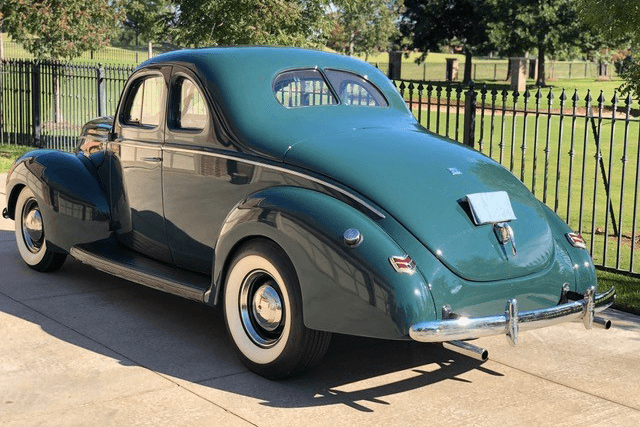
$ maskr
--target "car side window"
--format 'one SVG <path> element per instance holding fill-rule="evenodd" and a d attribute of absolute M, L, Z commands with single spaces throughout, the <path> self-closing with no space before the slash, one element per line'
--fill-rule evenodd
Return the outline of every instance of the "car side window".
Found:
<path fill-rule="evenodd" d="M 352 73 L 343 71 L 327 69 L 325 73 L 331 84 L 336 91 L 338 96 L 344 104 L 349 105 L 380 107 L 387 107 L 388 103 L 380 91 L 371 83 L 359 75 Z"/>
<path fill-rule="evenodd" d="M 209 119 L 208 111 L 205 100 L 196 84 L 184 77 L 178 77 L 172 86 L 172 93 L 170 123 L 171 129 L 184 130 L 204 130 Z"/>
<path fill-rule="evenodd" d="M 125 124 L 137 126 L 151 127 L 155 127 L 159 125 L 165 96 L 165 89 L 164 78 L 161 76 L 153 76 L 142 78 L 134 84 L 129 95 L 127 104 L 121 117 L 121 121 Z"/>

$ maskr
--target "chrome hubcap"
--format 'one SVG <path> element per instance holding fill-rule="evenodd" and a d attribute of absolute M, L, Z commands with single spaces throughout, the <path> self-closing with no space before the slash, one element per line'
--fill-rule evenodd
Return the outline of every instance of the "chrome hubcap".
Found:
<path fill-rule="evenodd" d="M 25 204 L 22 211 L 22 232 L 25 244 L 31 253 L 36 253 L 41 250 L 44 239 L 44 233 L 42 217 L 41 213 L 35 199 L 29 199 Z"/>
<path fill-rule="evenodd" d="M 280 324 L 282 317 L 282 307 L 280 298 L 276 290 L 268 284 L 263 284 L 255 293 L 253 299 L 253 314 L 256 321 L 260 327 L 270 332 L 274 331 Z"/>
<path fill-rule="evenodd" d="M 245 278 L 241 286 L 239 303 L 242 323 L 247 334 L 254 343 L 263 348 L 268 348 L 276 344 L 280 339 L 284 325 L 285 316 L 286 314 L 282 305 L 282 299 L 278 285 L 266 271 L 259 270 L 251 273 Z"/>

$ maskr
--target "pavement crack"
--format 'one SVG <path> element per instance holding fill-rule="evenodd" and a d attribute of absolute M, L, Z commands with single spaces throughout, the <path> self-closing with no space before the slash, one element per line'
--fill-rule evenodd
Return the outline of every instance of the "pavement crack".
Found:
<path fill-rule="evenodd" d="M 98 289 L 89 291 L 66 293 L 67 294 L 46 295 L 28 298 L 24 299 L 25 302 L 32 301 L 36 301 L 44 299 L 51 299 L 72 296 L 92 294 L 97 293 L 104 292 L 106 293 L 123 289 L 131 288 L 127 285 L 122 285 L 124 286 L 112 287 L 105 289 Z"/>
<path fill-rule="evenodd" d="M 156 374 L 171 382 L 182 389 L 191 394 L 215 406 L 236 417 L 241 419 L 249 424 L 254 426 L 259 427 L 258 425 L 252 422 L 246 418 L 218 404 L 212 400 L 190 389 L 185 387 L 181 384 L 170 377 L 152 370 Z M 217 378 L 221 378 L 225 377 L 239 374 L 248 371 L 240 372 L 222 376 Z M 196 382 L 194 383 L 198 384 L 201 382 Z"/>
<path fill-rule="evenodd" d="M 246 369 L 241 371 L 213 377 L 204 379 L 203 380 L 195 381 L 194 383 L 202 385 L 204 383 L 208 381 L 217 380 L 234 376 L 242 374 L 247 373 L 250 371 Z"/>

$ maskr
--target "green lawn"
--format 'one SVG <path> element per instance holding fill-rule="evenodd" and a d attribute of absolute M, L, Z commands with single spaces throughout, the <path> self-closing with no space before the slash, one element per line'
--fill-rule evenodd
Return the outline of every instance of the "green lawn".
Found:
<path fill-rule="evenodd" d="M 640 315 L 640 279 L 613 273 L 602 271 L 597 271 L 598 281 L 598 291 L 602 292 L 609 289 L 611 286 L 615 286 L 617 294 L 616 301 L 614 307 L 624 311 Z"/>
<path fill-rule="evenodd" d="M 19 157 L 26 152 L 34 149 L 34 147 L 30 147 L 26 146 L 18 145 L 0 144 L 0 173 L 8 172 L 9 168 L 15 159 Z"/>

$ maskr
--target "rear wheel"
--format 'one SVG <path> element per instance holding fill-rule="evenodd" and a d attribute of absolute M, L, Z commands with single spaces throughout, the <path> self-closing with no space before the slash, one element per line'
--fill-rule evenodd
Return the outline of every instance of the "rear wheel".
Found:
<path fill-rule="evenodd" d="M 307 370 L 322 358 L 328 347 L 331 333 L 311 330 L 304 326 L 302 314 L 302 300 L 297 277 L 289 259 L 281 248 L 271 241 L 260 239 L 251 242 L 242 247 L 232 260 L 229 267 L 224 292 L 224 310 L 227 327 L 234 344 L 244 363 L 253 371 L 267 378 L 274 379 L 281 379 L 297 375 Z"/>
<path fill-rule="evenodd" d="M 38 203 L 30 189 L 24 188 L 17 199 L 15 211 L 15 230 L 16 240 L 20 255 L 26 264 L 34 270 L 42 272 L 50 272 L 59 269 L 63 264 L 66 258 L 66 254 L 51 251 L 47 246 L 45 235 L 45 228 L 41 212 Z"/>

